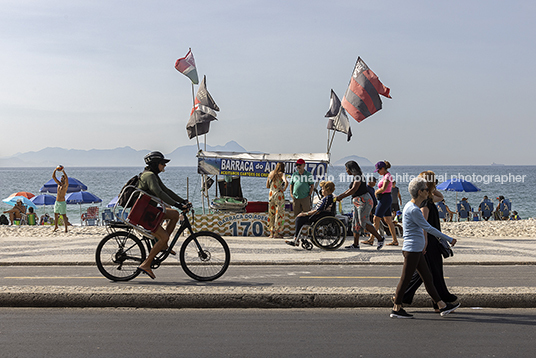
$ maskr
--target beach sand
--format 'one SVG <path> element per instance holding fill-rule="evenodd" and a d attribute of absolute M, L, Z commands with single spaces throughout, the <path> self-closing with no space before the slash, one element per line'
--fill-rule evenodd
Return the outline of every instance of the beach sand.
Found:
<path fill-rule="evenodd" d="M 488 237 L 536 237 L 536 219 L 532 218 L 531 219 L 514 221 L 506 221 L 448 222 L 442 222 L 442 231 L 450 236 L 457 237 L 477 237 L 481 238 Z M 105 226 L 70 226 L 68 234 L 64 232 L 64 227 L 58 228 L 58 232 L 53 232 L 53 226 L 6 226 L 2 225 L 0 228 L 0 237 L 63 237 L 94 236 L 103 237 L 107 232 Z"/>

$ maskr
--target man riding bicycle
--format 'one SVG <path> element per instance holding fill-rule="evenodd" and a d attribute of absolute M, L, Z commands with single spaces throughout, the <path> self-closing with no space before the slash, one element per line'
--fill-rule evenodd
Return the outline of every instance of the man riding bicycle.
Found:
<path fill-rule="evenodd" d="M 144 171 L 140 176 L 138 188 L 153 196 L 160 198 L 166 204 L 182 209 L 186 209 L 190 204 L 187 200 L 183 199 L 165 186 L 159 177 L 159 173 L 164 172 L 166 164 L 171 160 L 165 158 L 161 152 L 153 151 L 145 156 L 144 160 L 146 164 Z M 168 248 L 168 243 L 170 236 L 175 228 L 180 215 L 177 210 L 167 207 L 162 221 L 168 221 L 165 229 L 161 225 L 152 233 L 158 240 L 149 253 L 147 259 L 137 268 L 153 279 L 156 277 L 151 269 L 151 263 L 158 253 Z"/>

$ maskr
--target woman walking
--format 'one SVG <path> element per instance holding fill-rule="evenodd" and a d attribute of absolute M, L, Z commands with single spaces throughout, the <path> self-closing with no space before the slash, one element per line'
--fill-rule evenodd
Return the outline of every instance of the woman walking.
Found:
<path fill-rule="evenodd" d="M 283 238 L 282 232 L 284 221 L 284 207 L 285 203 L 284 192 L 288 186 L 288 182 L 285 175 L 284 163 L 279 162 L 274 170 L 270 172 L 265 186 L 270 189 L 269 194 L 268 226 L 270 233 L 270 238 Z"/>
<path fill-rule="evenodd" d="M 413 199 L 405 205 L 403 212 L 403 235 L 404 241 L 402 249 L 404 260 L 402 274 L 396 290 L 393 309 L 390 315 L 391 318 L 413 318 L 413 315 L 407 313 L 402 307 L 402 298 L 416 270 L 424 282 L 427 292 L 438 306 L 441 316 L 445 316 L 459 307 L 459 304 L 445 303 L 441 298 L 434 285 L 432 275 L 424 257 L 427 246 L 427 241 L 425 236 L 423 230 L 436 236 L 444 238 L 453 246 L 455 245 L 457 240 L 442 233 L 433 227 L 425 220 L 419 207 L 428 196 L 428 188 L 426 180 L 418 176 L 409 183 L 408 190 Z"/>
<path fill-rule="evenodd" d="M 383 219 L 388 226 L 392 237 L 392 242 L 386 245 L 398 246 L 395 227 L 392 220 L 391 213 L 392 196 L 391 193 L 393 179 L 392 175 L 387 171 L 391 166 L 388 161 L 381 161 L 376 163 L 374 171 L 383 176 L 378 183 L 378 188 L 375 193 L 378 200 L 374 218 L 374 226 L 377 232 L 380 227 L 380 221 Z M 373 244 L 373 239 L 368 240 L 362 242 L 371 245 Z"/>
<path fill-rule="evenodd" d="M 360 235 L 363 234 L 365 229 L 371 233 L 372 235 L 370 240 L 374 241 L 374 237 L 376 237 L 378 241 L 377 249 L 379 250 L 383 247 L 385 240 L 377 231 L 371 223 L 369 218 L 373 205 L 373 200 L 367 188 L 367 184 L 362 172 L 362 171 L 357 162 L 353 161 L 349 161 L 345 164 L 347 173 L 353 176 L 353 180 L 348 190 L 336 197 L 336 200 L 340 201 L 347 196 L 352 196 L 353 209 L 352 230 L 354 238 L 354 243 L 346 248 L 356 250 L 360 250 L 359 241 Z"/>
<path fill-rule="evenodd" d="M 431 272 L 434 285 L 439 295 L 444 302 L 454 302 L 459 298 L 449 292 L 445 282 L 443 270 L 443 257 L 441 253 L 440 244 L 437 237 L 429 233 L 427 235 L 427 245 L 424 257 Z M 431 171 L 424 171 L 418 176 L 426 180 L 428 189 L 428 197 L 421 203 L 420 208 L 423 216 L 431 226 L 441 231 L 439 213 L 435 203 L 444 200 L 443 195 L 436 188 L 435 172 Z M 404 295 L 402 301 L 405 304 L 411 304 L 413 300 L 415 293 L 423 282 L 420 276 L 415 272 Z M 439 312 L 439 307 L 433 302 L 433 306 L 436 312 Z"/>

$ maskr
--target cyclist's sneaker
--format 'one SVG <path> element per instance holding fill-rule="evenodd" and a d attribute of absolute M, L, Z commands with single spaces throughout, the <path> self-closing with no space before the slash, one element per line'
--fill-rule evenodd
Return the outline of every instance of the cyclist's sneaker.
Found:
<path fill-rule="evenodd" d="M 360 246 L 355 246 L 357 245 L 353 244 L 349 246 L 344 247 L 347 249 L 352 250 L 360 250 Z"/>
<path fill-rule="evenodd" d="M 446 305 L 444 308 L 440 309 L 440 315 L 443 317 L 447 315 L 455 310 L 459 307 L 460 307 L 460 303 L 453 304 L 451 303 L 446 303 Z"/>
<path fill-rule="evenodd" d="M 410 319 L 415 317 L 413 315 L 408 313 L 402 308 L 399 309 L 401 310 L 396 311 L 392 310 L 390 316 L 390 318 L 397 318 Z"/>
<path fill-rule="evenodd" d="M 385 243 L 385 236 L 384 238 L 383 236 L 381 241 L 378 241 L 377 250 L 381 250 L 383 247 Z"/>
<path fill-rule="evenodd" d="M 286 240 L 285 243 L 291 246 L 299 246 L 299 241 L 296 239 L 292 239 L 290 240 Z"/>

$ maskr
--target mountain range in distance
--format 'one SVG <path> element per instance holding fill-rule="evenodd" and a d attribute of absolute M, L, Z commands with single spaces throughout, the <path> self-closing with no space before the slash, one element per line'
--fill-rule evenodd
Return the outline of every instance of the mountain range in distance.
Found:
<path fill-rule="evenodd" d="M 0 157 L 0 167 L 54 167 L 60 164 L 69 167 L 129 167 L 140 166 L 143 162 L 143 157 L 151 150 L 136 150 L 128 146 L 111 149 L 95 149 L 87 150 L 67 149 L 56 147 L 48 147 L 43 150 L 20 153 L 7 157 Z M 164 153 L 165 157 L 171 159 L 170 166 L 197 166 L 197 145 L 189 145 L 179 147 L 170 153 Z M 248 151 L 235 141 L 231 141 L 222 146 L 211 146 L 207 144 L 206 150 L 209 151 L 247 152 Z M 372 164 L 368 159 L 355 156 L 348 156 L 332 164 L 335 166 L 343 165 L 349 160 L 355 160 L 361 166 L 372 166 Z M 204 143 L 200 145 L 204 149 Z"/>

